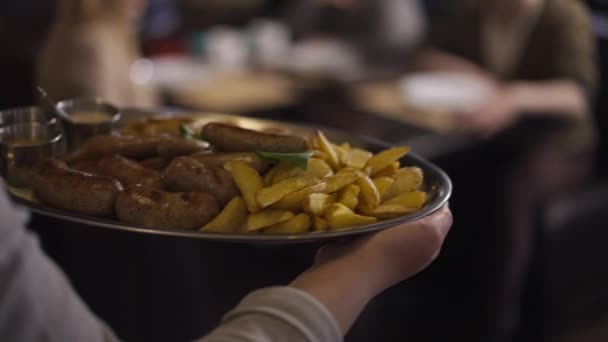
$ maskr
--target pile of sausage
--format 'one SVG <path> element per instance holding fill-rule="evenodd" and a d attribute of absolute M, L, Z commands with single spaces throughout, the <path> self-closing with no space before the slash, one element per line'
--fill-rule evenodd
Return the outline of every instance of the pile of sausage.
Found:
<path fill-rule="evenodd" d="M 204 141 L 170 136 L 140 137 L 117 135 L 95 136 L 88 140 L 77 150 L 62 160 L 51 159 L 41 162 L 33 169 L 31 180 L 34 193 L 40 201 L 52 207 L 78 214 L 103 218 L 116 218 L 126 223 L 148 227 L 195 230 L 199 229 L 216 216 L 224 205 L 239 193 L 230 175 L 223 167 L 226 162 L 236 160 L 243 161 L 262 173 L 269 167 L 268 163 L 260 158 L 254 151 L 279 152 L 301 152 L 309 149 L 307 140 L 298 136 L 259 132 L 219 123 L 209 123 L 202 128 L 201 135 Z"/>

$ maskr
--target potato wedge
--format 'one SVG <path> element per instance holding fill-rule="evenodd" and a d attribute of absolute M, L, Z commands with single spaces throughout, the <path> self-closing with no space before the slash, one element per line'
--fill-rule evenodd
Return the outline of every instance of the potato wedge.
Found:
<path fill-rule="evenodd" d="M 376 175 L 380 171 L 389 166 L 395 162 L 398 161 L 410 151 L 410 147 L 394 147 L 383 151 L 375 155 L 367 161 L 367 166 L 371 167 L 371 174 Z"/>
<path fill-rule="evenodd" d="M 289 194 L 284 197 L 280 200 L 273 204 L 268 207 L 274 209 L 295 211 L 299 211 L 302 207 L 303 202 L 310 194 L 317 193 L 324 193 L 326 186 L 325 181 L 320 183 Z"/>
<path fill-rule="evenodd" d="M 338 157 L 338 160 L 339 166 L 343 166 L 341 162 L 342 155 L 346 153 L 348 151 L 339 145 L 333 144 L 332 145 L 333 149 L 335 150 Z"/>
<path fill-rule="evenodd" d="M 354 212 L 347 207 L 340 203 L 334 203 L 327 211 L 324 216 L 324 217 L 328 224 L 329 228 L 333 230 L 353 227 L 365 225 L 370 224 L 377 222 L 377 218 L 367 216 L 359 215 Z"/>
<path fill-rule="evenodd" d="M 319 231 L 327 231 L 329 228 L 328 224 L 326 220 L 320 217 L 314 216 L 312 222 L 313 230 L 318 232 Z"/>
<path fill-rule="evenodd" d="M 339 167 L 339 158 L 334 146 L 325 136 L 321 131 L 317 131 L 315 136 L 317 145 L 318 145 L 320 150 L 328 156 L 327 161 L 331 167 L 336 171 Z"/>
<path fill-rule="evenodd" d="M 385 193 L 388 189 L 394 182 L 394 179 L 390 177 L 380 177 L 372 179 L 374 183 L 378 189 L 381 198 L 384 198 L 383 197 Z"/>
<path fill-rule="evenodd" d="M 317 149 L 313 150 L 313 153 L 312 157 L 326 161 L 327 161 L 328 157 L 329 158 L 327 154 Z"/>
<path fill-rule="evenodd" d="M 340 154 L 340 163 L 346 167 L 349 167 L 360 170 L 366 166 L 368 161 L 372 158 L 373 154 L 370 152 L 361 149 L 355 148 L 350 149 L 344 149 L 344 152 Z"/>
<path fill-rule="evenodd" d="M 275 184 L 270 187 L 259 190 L 256 197 L 258 203 L 261 208 L 265 208 L 277 202 L 289 194 L 313 185 L 319 184 L 321 182 L 318 178 L 312 177 L 304 176 L 302 177 L 294 177 L 287 179 Z"/>
<path fill-rule="evenodd" d="M 256 195 L 263 187 L 263 181 L 259 173 L 254 169 L 245 163 L 239 161 L 227 162 L 225 166 L 228 171 L 229 171 L 233 178 L 235 183 L 239 189 L 250 213 L 255 213 L 261 209 L 256 199 Z"/>
<path fill-rule="evenodd" d="M 315 133 L 309 136 L 308 138 L 309 144 L 313 150 L 320 150 L 321 148 L 319 144 L 319 142 L 317 138 L 316 131 Z"/>
<path fill-rule="evenodd" d="M 324 193 L 332 193 L 337 191 L 341 189 L 346 186 L 355 182 L 360 178 L 359 174 L 352 172 L 338 172 L 332 176 L 326 177 L 324 180 L 327 185 Z"/>
<path fill-rule="evenodd" d="M 248 209 L 246 204 L 242 197 L 234 197 L 213 220 L 202 227 L 201 231 L 214 232 L 220 232 L 224 233 L 229 232 L 238 232 L 245 222 L 248 214 Z"/>
<path fill-rule="evenodd" d="M 272 182 L 280 167 L 278 166 L 283 164 L 278 164 L 273 166 L 264 174 L 263 178 L 264 184 L 267 186 L 272 185 Z"/>
<path fill-rule="evenodd" d="M 334 173 L 331 167 L 323 160 L 316 158 L 310 158 L 308 165 L 306 170 L 303 170 L 292 164 L 281 162 L 271 168 L 264 178 L 264 182 L 267 186 L 275 184 L 289 178 L 301 176 L 310 176 L 318 178 L 322 178 L 333 175 Z"/>
<path fill-rule="evenodd" d="M 330 194 L 316 193 L 310 195 L 304 200 L 302 209 L 307 213 L 316 216 L 322 216 L 329 206 L 336 202 L 336 198 L 335 194 Z"/>
<path fill-rule="evenodd" d="M 272 209 L 265 209 L 254 214 L 250 214 L 247 218 L 246 227 L 248 232 L 256 231 L 266 227 L 270 226 L 289 220 L 294 217 L 293 213 L 289 211 L 278 210 Z"/>
<path fill-rule="evenodd" d="M 393 184 L 387 189 L 383 197 L 385 200 L 397 196 L 402 193 L 408 192 L 415 191 L 419 190 L 423 183 L 423 173 L 421 169 L 417 167 L 406 167 L 399 170 L 395 176 L 395 180 Z"/>
<path fill-rule="evenodd" d="M 399 205 L 389 204 L 382 204 L 374 209 L 363 207 L 359 207 L 358 210 L 363 214 L 368 216 L 375 217 L 382 219 L 390 219 L 399 217 L 404 215 L 409 214 L 418 210 L 417 208 L 410 208 Z"/>
<path fill-rule="evenodd" d="M 309 176 L 315 177 L 321 179 L 333 175 L 334 173 L 332 169 L 328 164 L 328 163 L 321 159 L 315 158 L 310 158 L 308 164 L 307 170 L 303 173 Z"/>
<path fill-rule="evenodd" d="M 372 209 L 376 208 L 380 203 L 380 195 L 378 190 L 374 182 L 367 176 L 363 176 L 357 180 L 356 185 L 360 188 L 359 201 L 361 204 Z"/>
<path fill-rule="evenodd" d="M 290 163 L 280 162 L 271 168 L 271 170 L 265 175 L 264 180 L 265 184 L 268 186 L 278 183 L 286 179 L 290 178 L 304 175 L 305 171 Z"/>
<path fill-rule="evenodd" d="M 345 205 L 347 207 L 352 210 L 354 210 L 358 204 L 359 200 L 358 195 L 359 197 L 360 190 L 359 186 L 354 184 L 350 184 L 341 189 L 338 198 L 338 202 Z"/>
<path fill-rule="evenodd" d="M 418 209 L 422 207 L 426 203 L 427 199 L 427 193 L 420 191 L 414 191 L 410 192 L 403 193 L 382 203 L 388 205 L 398 205 L 409 208 Z"/>
<path fill-rule="evenodd" d="M 383 177 L 389 177 L 393 178 L 397 173 L 400 167 L 400 163 L 399 162 L 395 162 L 392 164 L 380 171 L 375 174 L 374 177 L 378 178 Z M 371 167 L 370 169 L 370 175 L 371 173 Z"/>
<path fill-rule="evenodd" d="M 312 221 L 311 217 L 308 214 L 301 213 L 286 221 L 279 223 L 275 224 L 264 229 L 264 233 L 285 234 L 290 234 L 303 233 L 308 232 L 310 227 L 311 227 Z"/>

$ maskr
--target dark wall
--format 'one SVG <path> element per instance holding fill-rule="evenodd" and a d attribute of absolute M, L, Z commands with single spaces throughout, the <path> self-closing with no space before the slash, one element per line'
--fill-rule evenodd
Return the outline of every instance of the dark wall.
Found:
<path fill-rule="evenodd" d="M 33 100 L 33 72 L 34 60 L 50 26 L 54 13 L 55 0 L 40 1 L 36 0 L 20 0 L 18 1 L 3 1 L 0 6 L 0 108 L 31 104 Z"/>

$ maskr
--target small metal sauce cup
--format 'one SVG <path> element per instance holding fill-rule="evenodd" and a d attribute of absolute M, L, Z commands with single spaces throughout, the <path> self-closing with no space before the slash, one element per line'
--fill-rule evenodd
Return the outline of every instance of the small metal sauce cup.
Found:
<path fill-rule="evenodd" d="M 115 124 L 120 120 L 121 116 L 120 111 L 116 107 L 100 98 L 77 98 L 62 101 L 57 104 L 59 112 L 66 115 L 59 115 L 64 125 L 70 150 L 74 150 L 90 137 L 101 134 L 110 134 Z M 84 112 L 93 112 L 107 115 L 109 120 L 92 123 L 86 123 L 76 122 L 72 120 L 71 116 L 75 114 Z"/>
<path fill-rule="evenodd" d="M 3 176 L 9 184 L 18 187 L 26 187 L 29 185 L 30 173 L 31 168 L 41 160 L 54 157 L 59 156 L 65 152 L 65 146 L 61 126 L 57 123 L 50 124 L 35 122 L 24 122 L 11 125 L 0 127 L 0 170 Z"/>
<path fill-rule="evenodd" d="M 50 125 L 56 123 L 57 119 L 53 113 L 40 107 L 34 106 L 28 107 L 21 107 L 8 109 L 0 111 L 0 127 L 21 123 L 34 122 L 45 123 Z"/>

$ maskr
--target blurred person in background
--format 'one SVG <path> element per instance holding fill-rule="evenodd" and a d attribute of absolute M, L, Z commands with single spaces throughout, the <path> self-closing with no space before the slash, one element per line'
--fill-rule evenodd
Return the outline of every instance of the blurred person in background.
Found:
<path fill-rule="evenodd" d="M 138 83 L 132 68 L 133 63 L 140 57 L 137 33 L 137 21 L 145 8 L 146 0 L 62 0 L 58 3 L 55 21 L 39 56 L 37 68 L 37 81 L 53 98 L 58 99 L 91 96 L 101 97 L 119 106 L 151 106 L 157 103 L 153 91 Z"/>
<path fill-rule="evenodd" d="M 596 71 L 594 61 L 594 50 L 588 16 L 582 5 L 575 1 L 563 0 L 525 0 L 512 1 L 502 0 L 484 1 L 466 0 L 451 3 L 451 11 L 434 23 L 429 39 L 432 50 L 422 54 L 419 66 L 426 69 L 462 72 L 476 76 L 493 89 L 492 96 L 487 97 L 487 102 L 472 111 L 471 115 L 463 116 L 467 127 L 483 135 L 493 135 L 514 125 L 524 115 L 550 115 L 581 122 L 589 118 L 589 97 L 596 91 Z"/>
<path fill-rule="evenodd" d="M 296 39 L 307 40 L 314 40 L 335 39 L 346 42 L 367 62 L 373 66 L 402 65 L 409 54 L 422 39 L 426 29 L 426 18 L 418 1 L 414 0 L 304 0 L 291 2 L 286 11 L 286 19 L 294 32 Z"/>
<path fill-rule="evenodd" d="M 461 304 L 456 298 L 476 298 L 476 304 L 467 303 L 471 313 L 475 305 L 480 305 L 482 312 L 468 319 L 464 326 L 477 319 L 484 325 L 483 338 L 500 341 L 514 338 L 521 319 L 520 314 L 531 257 L 535 255 L 536 220 L 546 200 L 560 192 L 584 182 L 589 176 L 596 133 L 590 116 L 591 100 L 597 91 L 595 54 L 588 14 L 580 0 L 460 0 L 450 2 L 446 12 L 432 21 L 426 49 L 417 56 L 417 67 L 424 70 L 462 73 L 476 79 L 489 90 L 489 95 L 467 113 L 457 116 L 464 131 L 484 138 L 477 147 L 459 156 L 447 171 L 466 193 L 455 193 L 454 212 L 465 226 L 479 228 L 452 236 L 453 243 L 448 240 L 445 261 L 454 263 L 443 267 L 454 276 L 465 270 L 474 270 L 469 278 L 476 287 L 462 285 L 445 296 Z M 477 266 L 457 259 L 465 253 Z M 461 329 L 452 317 L 454 329 Z M 470 297 L 457 290 L 470 291 Z M 463 310 L 454 303 L 454 310 Z"/>

